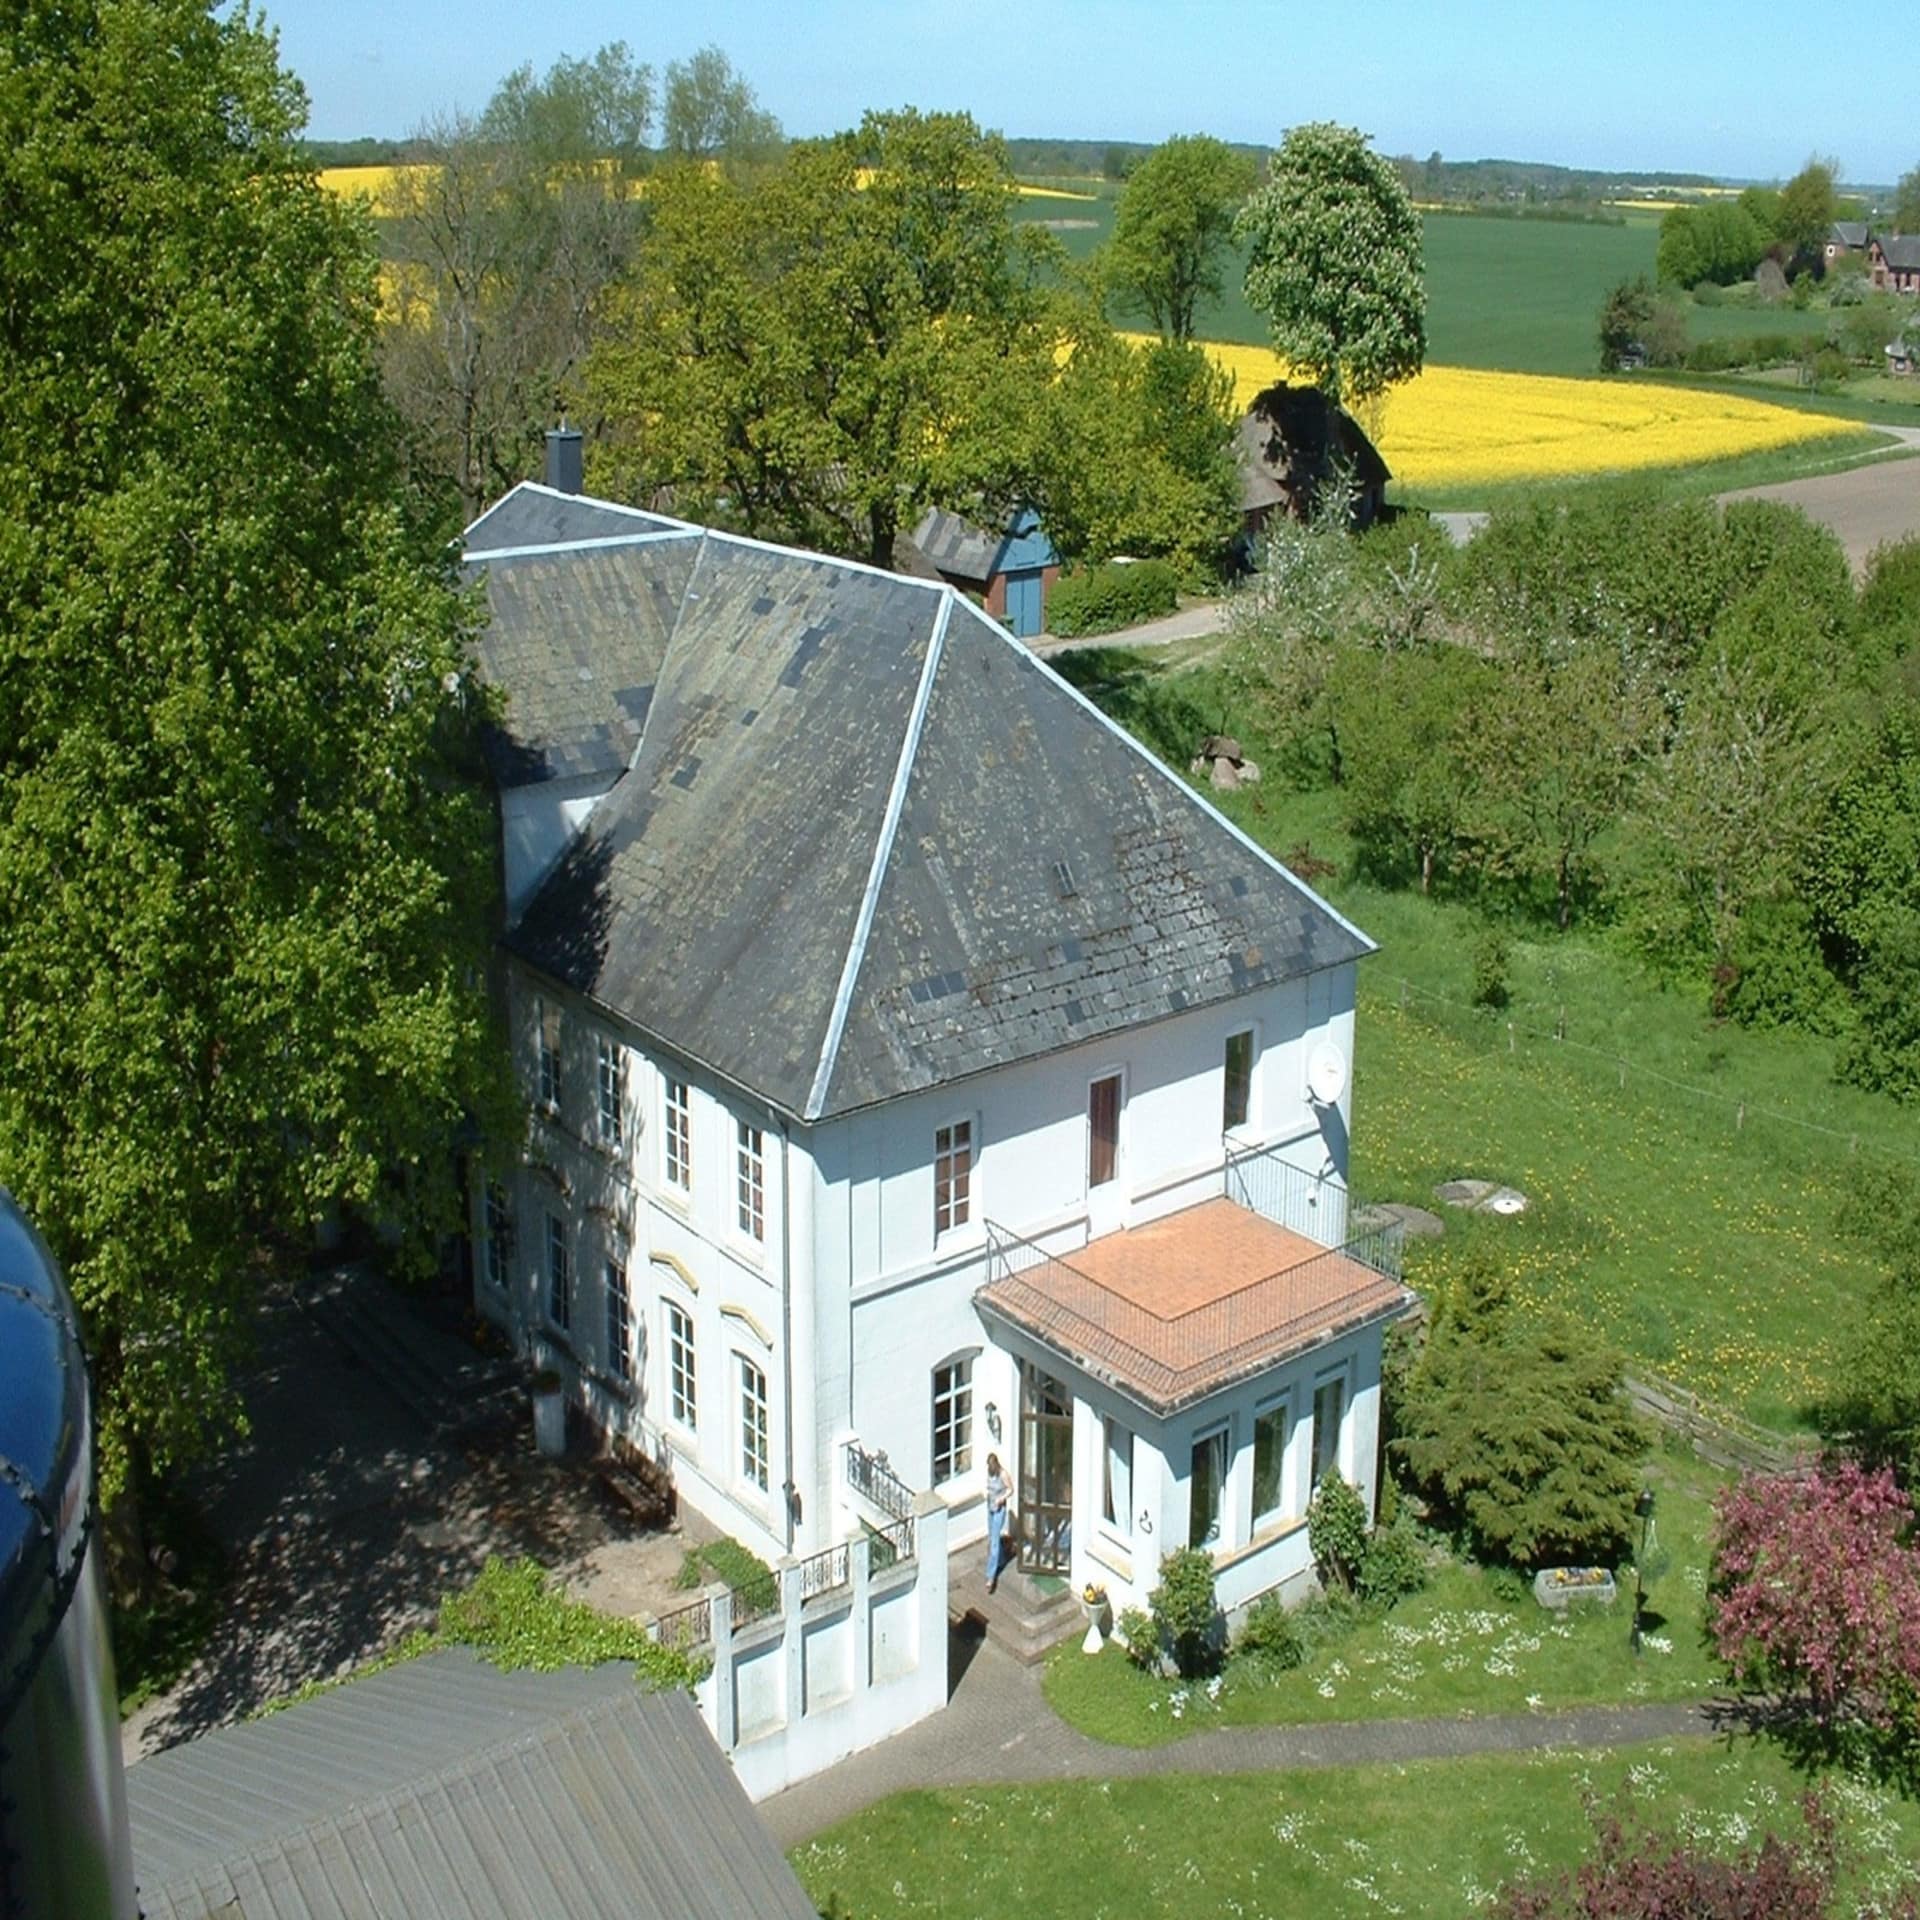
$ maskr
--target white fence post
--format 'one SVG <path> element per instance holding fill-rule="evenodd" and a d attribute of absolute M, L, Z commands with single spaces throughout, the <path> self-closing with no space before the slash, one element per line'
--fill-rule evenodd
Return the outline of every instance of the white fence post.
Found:
<path fill-rule="evenodd" d="M 714 1732 L 721 1749 L 730 1753 L 738 1743 L 738 1706 L 733 1653 L 732 1593 L 723 1583 L 713 1583 L 705 1589 L 710 1609 L 713 1668 L 711 1679 L 714 1707 Z"/>

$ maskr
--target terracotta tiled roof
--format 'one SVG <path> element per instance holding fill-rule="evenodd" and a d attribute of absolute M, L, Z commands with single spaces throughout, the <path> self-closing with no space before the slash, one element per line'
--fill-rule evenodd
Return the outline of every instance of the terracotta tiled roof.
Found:
<path fill-rule="evenodd" d="M 1360 1325 L 1404 1311 L 1413 1297 L 1399 1281 L 1374 1265 L 1371 1236 L 1330 1250 L 1224 1198 L 1216 1198 L 1131 1229 L 1097 1238 L 1064 1260 L 1025 1242 L 997 1233 L 993 1277 L 975 1296 L 981 1311 L 1033 1336 L 1074 1364 L 1158 1412 L 1167 1414 Z"/>

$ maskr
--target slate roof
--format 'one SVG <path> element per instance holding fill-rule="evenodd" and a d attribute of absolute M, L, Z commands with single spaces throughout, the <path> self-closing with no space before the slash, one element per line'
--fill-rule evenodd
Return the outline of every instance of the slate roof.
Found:
<path fill-rule="evenodd" d="M 1059 557 L 1042 527 L 1038 512 L 1030 506 L 1017 507 L 997 530 L 987 529 L 957 514 L 938 508 L 929 509 L 916 526 L 911 544 L 937 574 L 984 586 L 1000 573 L 1058 565 Z"/>
<path fill-rule="evenodd" d="M 1887 264 L 1902 271 L 1920 271 L 1920 235 L 1876 236 Z"/>
<path fill-rule="evenodd" d="M 216 1732 L 133 1765 L 127 1775 L 136 1876 L 148 1920 L 320 1920 L 457 1920 L 735 1920 L 744 1913 L 776 1920 L 813 1920 L 814 1910 L 687 1695 L 641 1692 L 625 1666 L 505 1675 L 457 1649 L 400 1664 L 275 1715 Z"/>
<path fill-rule="evenodd" d="M 1866 222 L 1837 221 L 1830 226 L 1829 241 L 1850 249 L 1863 249 L 1867 244 L 1870 231 Z"/>
<path fill-rule="evenodd" d="M 1360 957 L 1372 944 L 953 589 L 725 535 L 688 531 L 579 552 L 475 562 L 495 607 L 482 668 L 508 690 L 507 733 L 495 759 L 525 780 L 612 768 L 638 724 L 627 767 L 506 937 L 518 955 L 657 1040 L 805 1121 L 825 1118 L 1057 1050 Z"/>
<path fill-rule="evenodd" d="M 463 538 L 464 551 L 471 554 L 649 532 L 684 531 L 683 523 L 638 509 L 559 491 L 530 481 L 516 487 L 470 525 Z"/>

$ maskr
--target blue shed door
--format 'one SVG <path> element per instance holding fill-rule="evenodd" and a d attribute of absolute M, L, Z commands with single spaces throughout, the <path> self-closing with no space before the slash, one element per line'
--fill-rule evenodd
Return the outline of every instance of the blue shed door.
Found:
<path fill-rule="evenodd" d="M 1039 569 L 1006 574 L 1006 625 L 1016 636 L 1029 637 L 1039 634 L 1043 626 L 1042 575 Z"/>

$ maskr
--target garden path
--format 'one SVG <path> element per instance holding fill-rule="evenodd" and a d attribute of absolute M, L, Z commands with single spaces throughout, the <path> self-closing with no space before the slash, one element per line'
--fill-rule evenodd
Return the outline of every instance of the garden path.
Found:
<path fill-rule="evenodd" d="M 907 1789 L 1178 1773 L 1207 1775 L 1400 1762 L 1489 1752 L 1610 1747 L 1715 1731 L 1724 1710 L 1702 1703 L 1633 1704 L 1511 1715 L 1226 1728 L 1152 1748 L 1119 1747 L 1094 1741 L 1055 1716 L 1040 1688 L 1043 1669 L 1024 1666 L 962 1624 L 953 1634 L 953 1691 L 945 1711 L 759 1804 L 781 1847 L 789 1849 L 890 1794 Z"/>

